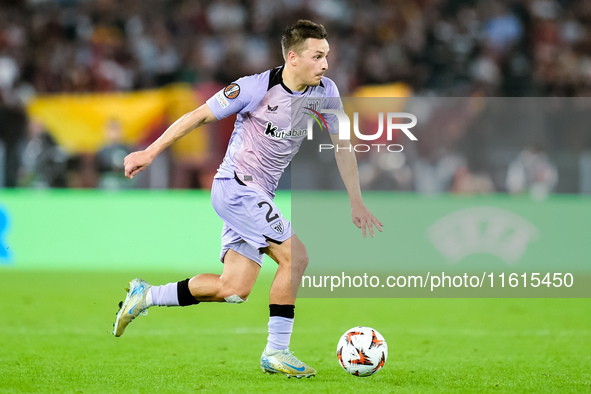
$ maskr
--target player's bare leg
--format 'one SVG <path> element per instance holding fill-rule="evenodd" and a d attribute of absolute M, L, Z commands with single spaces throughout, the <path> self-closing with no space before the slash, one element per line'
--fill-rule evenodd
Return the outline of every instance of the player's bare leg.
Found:
<path fill-rule="evenodd" d="M 296 294 L 303 274 L 308 264 L 308 255 L 303 243 L 295 235 L 281 244 L 271 243 L 266 252 L 278 265 L 277 272 L 272 284 L 270 294 L 270 314 L 268 343 L 261 357 L 261 367 L 264 372 L 275 373 L 282 373 L 288 376 L 297 378 L 315 376 L 316 370 L 308 366 L 295 357 L 289 349 L 289 343 L 293 327 L 295 300 Z"/>
<path fill-rule="evenodd" d="M 141 279 L 132 279 L 125 301 L 121 303 L 114 327 L 113 334 L 118 337 L 122 335 L 130 322 L 140 315 L 146 313 L 148 308 L 152 306 L 187 306 L 197 304 L 201 302 L 217 302 L 240 303 L 246 301 L 251 291 L 261 267 L 255 262 L 232 250 L 228 250 L 224 258 L 224 266 L 222 275 L 210 274 L 201 274 L 189 279 L 160 286 L 153 286 Z"/>
<path fill-rule="evenodd" d="M 307 250 L 297 235 L 293 236 L 281 244 L 270 243 L 267 253 L 278 264 L 278 268 L 270 290 L 270 304 L 286 304 L 295 305 L 296 296 L 301 280 L 309 261 Z"/>
<path fill-rule="evenodd" d="M 188 283 L 189 289 L 193 297 L 200 302 L 240 302 L 240 300 L 246 301 L 252 289 L 260 271 L 260 266 L 252 260 L 230 249 L 224 257 L 224 266 L 222 275 L 208 274 L 201 274 L 194 277 Z"/>

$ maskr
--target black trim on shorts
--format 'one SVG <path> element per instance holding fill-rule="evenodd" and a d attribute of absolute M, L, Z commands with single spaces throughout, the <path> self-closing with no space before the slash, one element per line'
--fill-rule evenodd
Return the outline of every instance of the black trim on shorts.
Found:
<path fill-rule="evenodd" d="M 280 245 L 284 242 L 283 241 L 279 241 L 266 236 L 267 235 L 261 234 L 266 238 L 264 239 L 268 242 L 272 242 L 276 244 Z"/>
<path fill-rule="evenodd" d="M 271 242 L 280 245 L 284 242 L 283 241 L 279 241 L 268 237 L 266 235 L 262 234 L 267 242 Z M 259 252 L 262 254 L 266 252 L 262 251 L 267 248 L 266 247 L 264 248 L 259 248 Z"/>

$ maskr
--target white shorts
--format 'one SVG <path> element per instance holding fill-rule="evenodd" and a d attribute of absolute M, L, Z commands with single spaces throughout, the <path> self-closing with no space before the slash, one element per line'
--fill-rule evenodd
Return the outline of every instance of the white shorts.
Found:
<path fill-rule="evenodd" d="M 285 219 L 270 197 L 260 189 L 240 184 L 235 178 L 214 178 L 211 194 L 212 204 L 216 212 L 224 222 L 222 233 L 222 248 L 220 258 L 222 262 L 227 251 L 231 249 L 261 265 L 264 255 L 261 250 L 269 246 L 269 242 L 280 244 L 292 236 L 291 223 Z"/>

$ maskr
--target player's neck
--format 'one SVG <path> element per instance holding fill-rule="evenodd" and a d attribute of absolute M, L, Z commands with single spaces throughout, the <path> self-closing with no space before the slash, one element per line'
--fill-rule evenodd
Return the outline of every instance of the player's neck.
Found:
<path fill-rule="evenodd" d="M 287 65 L 283 69 L 282 73 L 282 77 L 284 85 L 288 87 L 292 92 L 304 92 L 307 87 L 307 85 L 303 83 Z"/>

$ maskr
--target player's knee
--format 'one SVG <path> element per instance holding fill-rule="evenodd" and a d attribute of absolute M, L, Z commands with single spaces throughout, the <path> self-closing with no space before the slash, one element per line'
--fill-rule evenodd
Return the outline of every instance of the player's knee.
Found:
<path fill-rule="evenodd" d="M 294 266 L 301 269 L 305 269 L 308 265 L 309 261 L 309 258 L 307 253 L 302 253 L 301 255 L 295 256 L 292 257 L 292 266 Z"/>

